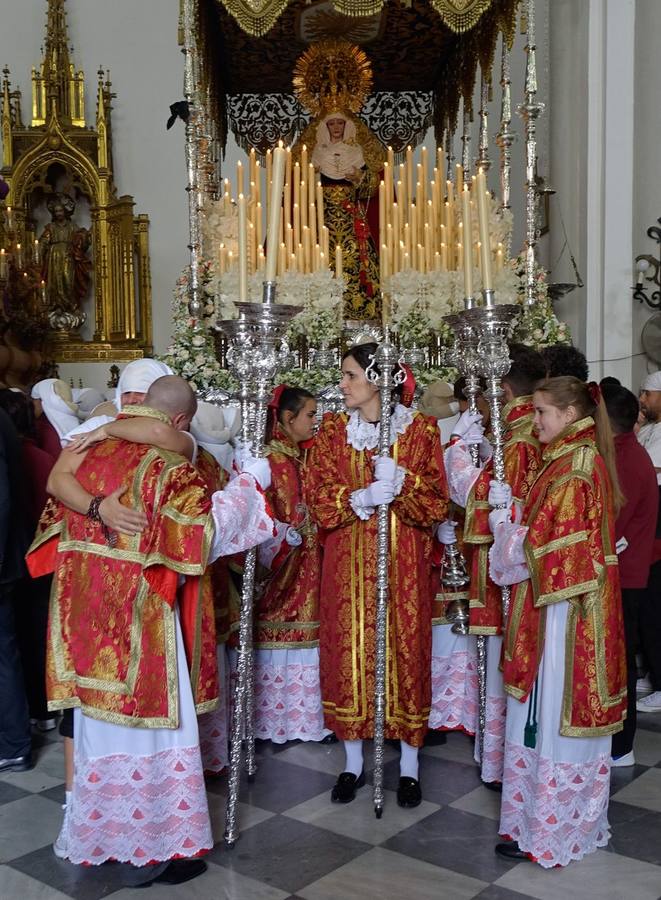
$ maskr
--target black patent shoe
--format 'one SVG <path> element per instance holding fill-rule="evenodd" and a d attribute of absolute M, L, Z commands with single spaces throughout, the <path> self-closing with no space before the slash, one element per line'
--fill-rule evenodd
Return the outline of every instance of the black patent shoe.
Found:
<path fill-rule="evenodd" d="M 483 786 L 493 792 L 502 793 L 502 782 L 496 781 L 490 782 L 482 782 Z"/>
<path fill-rule="evenodd" d="M 503 858 L 517 860 L 524 860 L 529 859 L 529 855 L 519 848 L 518 842 L 514 841 L 507 841 L 496 844 L 495 849 L 495 853 Z"/>
<path fill-rule="evenodd" d="M 0 772 L 19 772 L 26 771 L 32 768 L 33 764 L 31 754 L 28 753 L 22 756 L 11 758 L 6 758 L 0 759 Z"/>
<path fill-rule="evenodd" d="M 207 865 L 204 860 L 197 858 L 185 859 L 172 860 L 165 869 L 160 874 L 149 880 L 135 886 L 141 888 L 149 887 L 154 884 L 164 884 L 175 885 L 184 883 L 191 880 L 207 871 Z"/>
<path fill-rule="evenodd" d="M 350 772 L 342 772 L 338 777 L 337 781 L 331 792 L 331 801 L 337 803 L 348 803 L 354 800 L 356 790 L 365 785 L 365 776 L 363 772 L 358 776 Z"/>
<path fill-rule="evenodd" d="M 414 808 L 421 804 L 422 796 L 419 781 L 413 778 L 404 776 L 399 778 L 399 783 L 397 791 L 397 802 L 400 807 L 409 808 Z"/>
<path fill-rule="evenodd" d="M 339 740 L 334 732 L 332 732 L 321 739 L 320 743 L 326 745 L 335 744 L 339 742 Z"/>

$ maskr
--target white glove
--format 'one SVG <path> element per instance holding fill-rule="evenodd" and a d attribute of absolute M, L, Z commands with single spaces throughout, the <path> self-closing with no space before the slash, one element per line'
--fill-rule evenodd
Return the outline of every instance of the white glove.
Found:
<path fill-rule="evenodd" d="M 489 513 L 488 520 L 490 531 L 494 534 L 497 527 L 501 524 L 508 523 L 511 521 L 510 508 L 494 509 Z"/>
<path fill-rule="evenodd" d="M 456 534 L 457 522 L 446 520 L 439 525 L 437 529 L 437 537 L 440 543 L 446 545 L 451 544 L 456 542 Z"/>
<path fill-rule="evenodd" d="M 375 478 L 378 480 L 394 481 L 397 471 L 397 463 L 391 457 L 377 456 L 373 462 Z"/>
<path fill-rule="evenodd" d="M 292 547 L 299 547 L 302 543 L 303 539 L 300 533 L 293 527 L 289 526 L 286 531 L 285 538 L 287 544 Z"/>
<path fill-rule="evenodd" d="M 271 471 L 268 459 L 264 458 L 259 458 L 247 455 L 244 459 L 241 471 L 251 474 L 256 480 L 263 490 L 267 490 L 271 483 Z"/>
<path fill-rule="evenodd" d="M 467 444 L 480 444 L 484 435 L 484 427 L 482 423 L 482 417 L 480 413 L 472 413 L 467 409 L 460 417 L 453 429 L 452 434 L 460 438 Z"/>
<path fill-rule="evenodd" d="M 483 437 L 482 441 L 480 442 L 479 449 L 478 453 L 480 461 L 483 463 L 487 462 L 493 455 L 493 449 L 491 444 L 487 438 Z"/>
<path fill-rule="evenodd" d="M 244 461 L 250 458 L 254 458 L 252 455 L 252 441 L 244 442 L 239 439 L 235 439 L 234 456 L 234 463 L 238 471 L 242 471 L 244 467 Z"/>
<path fill-rule="evenodd" d="M 359 504 L 366 507 L 376 507 L 385 504 L 390 504 L 394 498 L 395 494 L 395 487 L 393 481 L 376 480 L 367 487 L 361 490 L 354 492 L 354 497 Z"/>
<path fill-rule="evenodd" d="M 616 554 L 620 555 L 619 554 L 626 550 L 629 545 L 626 537 L 622 536 L 616 543 L 615 546 Z"/>
<path fill-rule="evenodd" d="M 512 503 L 512 489 L 508 483 L 491 480 L 489 489 L 488 500 L 489 505 L 493 508 L 497 507 L 501 507 L 509 509 Z"/>

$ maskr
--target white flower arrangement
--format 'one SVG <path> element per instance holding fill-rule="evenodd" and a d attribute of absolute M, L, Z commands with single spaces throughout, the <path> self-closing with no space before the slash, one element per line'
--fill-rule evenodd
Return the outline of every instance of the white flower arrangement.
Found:
<path fill-rule="evenodd" d="M 210 328 L 216 317 L 216 308 L 215 299 L 218 281 L 214 266 L 209 260 L 202 260 L 199 265 L 200 297 L 203 302 L 203 310 L 199 324 L 188 312 L 190 273 L 188 267 L 176 282 L 172 305 L 174 329 L 171 343 L 162 359 L 178 374 L 187 379 L 195 390 L 211 387 L 229 390 L 236 386 L 230 386 L 231 378 L 228 372 L 221 367 L 216 357 L 214 341 Z"/>
<path fill-rule="evenodd" d="M 385 289 L 392 299 L 392 316 L 393 324 L 398 331 L 401 345 L 408 349 L 426 345 L 430 340 L 433 332 L 440 334 L 445 342 L 449 331 L 442 317 L 462 309 L 462 274 L 457 272 L 439 272 L 421 273 L 413 269 L 408 269 L 390 276 L 385 285 Z"/>
<path fill-rule="evenodd" d="M 206 198 L 202 209 L 202 213 L 200 217 L 204 252 L 210 256 L 215 253 L 221 244 L 234 254 L 238 254 L 238 207 L 232 203 L 228 208 L 223 199 L 217 200 Z"/>
<path fill-rule="evenodd" d="M 525 306 L 526 282 L 526 268 L 525 253 L 521 253 L 509 262 L 509 268 L 516 284 L 516 302 L 522 306 L 522 311 L 514 323 L 512 333 L 515 340 L 538 349 L 560 343 L 572 343 L 571 332 L 568 325 L 558 319 L 554 312 L 548 292 L 547 271 L 537 262 L 535 266 L 535 283 L 536 303 L 531 306 Z"/>
<path fill-rule="evenodd" d="M 330 368 L 318 369 L 313 367 L 308 369 L 293 368 L 283 372 L 278 375 L 278 382 L 293 387 L 300 387 L 310 391 L 312 394 L 317 394 L 330 386 L 337 385 L 341 378 L 341 371 L 336 368 Z"/>

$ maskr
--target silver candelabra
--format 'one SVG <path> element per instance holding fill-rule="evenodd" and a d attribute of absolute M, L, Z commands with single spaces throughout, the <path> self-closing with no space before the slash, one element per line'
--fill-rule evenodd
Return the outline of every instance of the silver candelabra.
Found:
<path fill-rule="evenodd" d="M 263 449 L 268 403 L 277 373 L 286 363 L 290 351 L 281 339 L 290 319 L 299 312 L 298 307 L 275 303 L 275 282 L 264 282 L 263 303 L 236 302 L 239 313 L 238 319 L 217 321 L 216 327 L 225 334 L 230 345 L 227 354 L 228 366 L 239 382 L 238 399 L 241 405 L 242 425 L 242 438 L 244 445 L 251 444 L 251 452 L 258 457 Z M 256 552 L 254 547 L 246 554 L 243 574 L 240 619 L 237 679 L 234 696 L 234 716 L 232 725 L 225 840 L 229 847 L 233 846 L 239 834 L 237 814 L 240 775 L 244 739 L 246 743 L 247 772 L 249 780 L 253 780 L 256 772 L 253 717 L 254 697 L 253 652 L 253 603 L 255 586 Z"/>

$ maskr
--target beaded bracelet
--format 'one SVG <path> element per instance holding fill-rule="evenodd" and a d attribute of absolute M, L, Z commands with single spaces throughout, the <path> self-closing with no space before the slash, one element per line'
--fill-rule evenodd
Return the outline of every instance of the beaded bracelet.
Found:
<path fill-rule="evenodd" d="M 117 534 L 110 529 L 103 521 L 100 515 L 99 509 L 101 502 L 105 499 L 105 495 L 98 495 L 93 498 L 88 509 L 86 516 L 90 522 L 101 525 L 102 532 L 107 545 L 113 549 L 117 543 Z"/>

